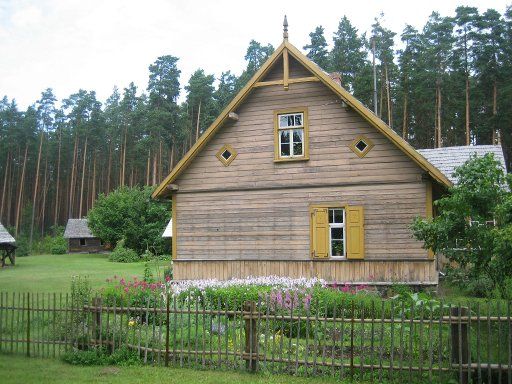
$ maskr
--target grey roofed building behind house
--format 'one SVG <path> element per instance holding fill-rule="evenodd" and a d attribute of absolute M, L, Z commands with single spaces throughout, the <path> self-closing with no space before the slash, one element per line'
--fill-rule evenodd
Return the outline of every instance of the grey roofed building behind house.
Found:
<path fill-rule="evenodd" d="M 499 161 L 502 166 L 504 171 L 506 172 L 506 168 L 504 156 L 502 148 L 500 145 L 479 145 L 475 146 L 462 146 L 446 147 L 431 149 L 418 149 L 417 151 L 429 161 L 433 165 L 441 171 L 447 178 L 454 183 L 458 182 L 452 175 L 456 168 L 464 164 L 471 156 L 475 154 L 479 157 L 481 157 L 488 153 L 494 153 L 495 159 Z"/>
<path fill-rule="evenodd" d="M 64 238 L 93 238 L 95 237 L 89 229 L 87 219 L 69 219 L 64 232 Z"/>
<path fill-rule="evenodd" d="M 0 223 L 0 244 L 13 244 L 15 243 L 15 239 L 11 236 L 4 226 Z"/>

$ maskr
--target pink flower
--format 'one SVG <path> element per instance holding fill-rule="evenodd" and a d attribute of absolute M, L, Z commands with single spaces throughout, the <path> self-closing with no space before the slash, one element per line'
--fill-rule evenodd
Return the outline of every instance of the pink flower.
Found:
<path fill-rule="evenodd" d="M 165 280 L 167 281 L 165 282 L 170 282 L 171 280 L 170 276 L 166 276 Z"/>
<path fill-rule="evenodd" d="M 128 293 L 129 292 L 129 288 L 127 287 L 125 287 L 124 290 L 124 292 Z"/>

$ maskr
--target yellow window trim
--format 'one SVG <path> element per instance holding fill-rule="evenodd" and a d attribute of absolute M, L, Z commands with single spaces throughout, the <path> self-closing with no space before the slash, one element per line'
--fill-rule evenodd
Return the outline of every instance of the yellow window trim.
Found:
<path fill-rule="evenodd" d="M 229 166 L 231 162 L 235 159 L 238 153 L 237 152 L 231 145 L 227 144 L 224 144 L 216 154 L 216 156 L 219 160 L 224 166 Z M 231 156 L 226 160 L 222 155 L 227 149 L 231 154 Z"/>
<path fill-rule="evenodd" d="M 349 146 L 352 151 L 359 157 L 361 158 L 365 157 L 368 153 L 374 146 L 374 144 L 372 140 L 363 135 L 358 135 L 352 142 Z M 367 144 L 367 147 L 362 151 L 359 150 L 356 146 L 356 144 L 360 141 L 365 141 L 363 142 Z"/>
<path fill-rule="evenodd" d="M 274 162 L 308 161 L 309 159 L 309 116 L 307 107 L 296 107 L 292 108 L 277 110 L 274 111 Z M 293 113 L 303 113 L 304 137 L 304 156 L 286 157 L 280 157 L 279 138 L 279 126 L 278 115 L 285 114 L 290 114 Z"/>
<path fill-rule="evenodd" d="M 320 209 L 338 208 L 342 208 L 347 209 L 348 205 L 343 203 L 337 202 L 327 202 L 319 204 L 310 204 L 309 208 L 310 228 L 310 254 L 311 258 L 316 259 L 330 259 L 331 256 L 323 257 L 320 258 L 315 256 L 314 241 L 313 243 L 314 232 L 313 217 L 315 210 Z"/>

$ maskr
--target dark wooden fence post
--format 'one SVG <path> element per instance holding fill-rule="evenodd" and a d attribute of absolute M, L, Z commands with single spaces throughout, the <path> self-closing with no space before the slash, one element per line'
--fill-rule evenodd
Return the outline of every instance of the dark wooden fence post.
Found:
<path fill-rule="evenodd" d="M 27 350 L 26 353 L 27 357 L 30 357 L 30 329 L 31 325 L 30 312 L 30 293 L 27 293 L 27 321 L 26 346 Z"/>
<path fill-rule="evenodd" d="M 165 346 L 166 350 L 165 355 L 165 366 L 168 367 L 169 365 L 169 340 L 170 334 L 169 336 L 170 330 L 170 304 L 169 295 L 167 292 L 166 297 L 166 335 Z M 189 316 L 190 318 L 190 314 L 188 314 Z"/>
<path fill-rule="evenodd" d="M 93 318 L 93 334 L 95 339 L 93 343 L 97 344 L 101 337 L 100 336 L 101 326 L 100 328 L 101 318 L 101 308 L 100 310 L 102 299 L 99 297 L 95 297 L 92 302 L 93 310 L 92 312 L 94 317 Z"/>
<path fill-rule="evenodd" d="M 258 345 L 257 322 L 257 316 L 256 303 L 252 301 L 244 303 L 244 312 L 249 312 L 249 314 L 246 313 L 244 317 L 245 319 L 245 344 L 246 366 L 247 370 L 254 372 L 257 370 L 258 356 Z"/>
<path fill-rule="evenodd" d="M 454 320 L 451 325 L 451 357 L 452 365 L 454 368 L 458 367 L 459 373 L 459 384 L 468 384 L 468 377 L 467 370 L 470 370 L 469 363 L 469 355 L 470 351 L 468 343 L 468 321 L 467 316 L 469 316 L 469 312 L 467 308 L 458 306 L 458 307 L 451 308 L 451 315 Z M 462 368 L 464 364 L 468 368 Z"/>

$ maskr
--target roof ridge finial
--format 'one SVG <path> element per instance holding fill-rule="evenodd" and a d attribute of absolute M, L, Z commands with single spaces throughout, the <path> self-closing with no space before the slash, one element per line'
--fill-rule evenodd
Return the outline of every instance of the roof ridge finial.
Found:
<path fill-rule="evenodd" d="M 285 14 L 283 24 L 283 37 L 286 41 L 288 38 L 288 24 L 287 17 Z"/>

